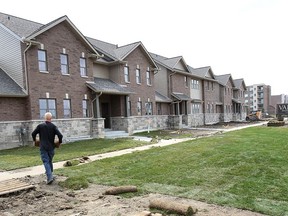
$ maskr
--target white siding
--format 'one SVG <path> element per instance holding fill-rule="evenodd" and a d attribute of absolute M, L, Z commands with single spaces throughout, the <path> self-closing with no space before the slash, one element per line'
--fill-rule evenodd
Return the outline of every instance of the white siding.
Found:
<path fill-rule="evenodd" d="M 8 32 L 0 26 L 0 51 L 1 49 L 0 56 L 0 67 L 12 78 L 13 78 L 16 83 L 22 87 L 24 86 L 23 81 L 22 61 L 21 48 L 21 42 L 15 36 Z"/>

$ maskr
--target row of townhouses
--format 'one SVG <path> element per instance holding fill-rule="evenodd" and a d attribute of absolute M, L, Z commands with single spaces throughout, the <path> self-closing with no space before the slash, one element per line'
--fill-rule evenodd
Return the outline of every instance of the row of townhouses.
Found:
<path fill-rule="evenodd" d="M 215 75 L 211 67 L 194 68 L 188 65 L 182 56 L 169 58 L 158 54 L 149 52 L 140 41 L 123 46 L 118 46 L 83 35 L 67 16 L 63 16 L 44 25 L 39 23 L 6 14 L 0 12 L 0 148 L 11 148 L 31 142 L 30 133 L 43 119 L 43 114 L 47 111 L 52 112 L 55 124 L 59 127 L 67 142 L 77 139 L 92 138 L 104 138 L 108 131 L 124 131 L 130 135 L 137 131 L 149 129 L 153 130 L 171 128 L 175 129 L 188 128 L 214 123 L 244 120 L 246 116 L 245 96 L 246 86 L 243 79 L 233 79 L 231 74 Z"/>

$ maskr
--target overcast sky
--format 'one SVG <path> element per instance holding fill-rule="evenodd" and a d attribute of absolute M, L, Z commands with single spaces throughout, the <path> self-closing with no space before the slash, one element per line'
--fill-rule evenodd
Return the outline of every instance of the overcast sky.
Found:
<path fill-rule="evenodd" d="M 66 14 L 83 35 L 122 46 L 134 42 L 141 41 L 148 51 L 168 57 L 183 56 L 186 63 L 195 68 L 199 67 L 210 66 L 216 75 L 231 74 L 233 79 L 243 78 L 247 86 L 254 84 L 262 84 L 271 85 L 272 95 L 288 94 L 288 76 L 287 72 L 288 48 L 288 1 L 284 0 L 162 0 L 84 0 L 80 1 L 66 0 L 51 0 L 47 1 L 31 0 L 10 0 L 1 2 L 0 12 L 12 15 L 45 24 Z"/>

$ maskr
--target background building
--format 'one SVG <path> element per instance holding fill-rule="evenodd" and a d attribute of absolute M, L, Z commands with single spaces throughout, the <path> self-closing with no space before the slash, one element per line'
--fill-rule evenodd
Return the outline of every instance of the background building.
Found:
<path fill-rule="evenodd" d="M 269 112 L 269 107 L 271 100 L 271 87 L 270 85 L 260 84 L 254 84 L 247 87 L 247 92 L 245 95 L 245 102 L 248 106 L 248 112 L 256 111 L 260 110 L 263 113 Z"/>

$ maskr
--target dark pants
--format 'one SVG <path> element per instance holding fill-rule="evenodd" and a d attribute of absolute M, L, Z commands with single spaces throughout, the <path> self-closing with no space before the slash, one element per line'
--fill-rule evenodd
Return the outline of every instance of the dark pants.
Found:
<path fill-rule="evenodd" d="M 50 150 L 46 150 L 41 148 L 40 151 L 41 158 L 44 166 L 45 168 L 47 179 L 47 181 L 49 181 L 53 179 L 53 162 L 52 162 L 54 155 L 54 149 Z"/>

